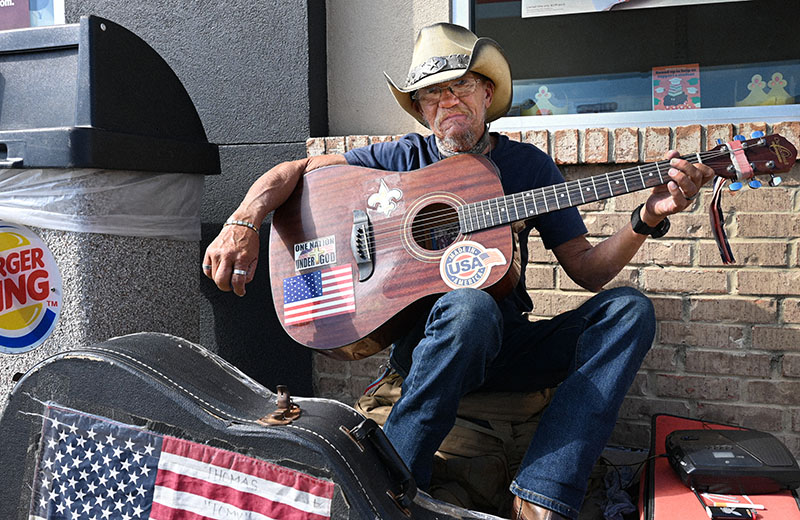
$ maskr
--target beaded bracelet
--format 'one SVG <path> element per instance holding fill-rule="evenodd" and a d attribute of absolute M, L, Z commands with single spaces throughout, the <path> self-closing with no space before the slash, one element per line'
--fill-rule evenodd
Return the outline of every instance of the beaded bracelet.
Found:
<path fill-rule="evenodd" d="M 259 234 L 259 230 L 253 223 L 246 221 L 241 220 L 229 219 L 224 224 L 224 226 L 232 225 L 236 225 L 246 227 L 256 232 L 257 236 Z"/>

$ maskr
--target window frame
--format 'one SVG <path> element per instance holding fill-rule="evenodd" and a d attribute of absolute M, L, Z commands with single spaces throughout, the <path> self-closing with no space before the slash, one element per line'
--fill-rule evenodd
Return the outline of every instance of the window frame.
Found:
<path fill-rule="evenodd" d="M 756 122 L 769 124 L 792 120 L 800 120 L 800 104 L 772 105 L 752 107 L 723 107 L 686 110 L 613 112 L 535 116 L 509 116 L 500 118 L 491 124 L 494 131 L 513 131 L 547 129 L 552 130 L 571 128 L 575 129 L 662 126 L 674 127 L 695 124 L 715 124 Z M 451 22 L 474 31 L 474 0 L 451 0 Z"/>

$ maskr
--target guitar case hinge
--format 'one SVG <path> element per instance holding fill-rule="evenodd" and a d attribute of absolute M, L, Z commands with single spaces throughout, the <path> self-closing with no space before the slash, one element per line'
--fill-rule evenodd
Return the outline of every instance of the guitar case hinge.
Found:
<path fill-rule="evenodd" d="M 287 385 L 277 385 L 277 407 L 275 411 L 258 420 L 259 423 L 267 425 L 287 425 L 301 416 L 302 411 L 300 407 L 292 401 Z"/>

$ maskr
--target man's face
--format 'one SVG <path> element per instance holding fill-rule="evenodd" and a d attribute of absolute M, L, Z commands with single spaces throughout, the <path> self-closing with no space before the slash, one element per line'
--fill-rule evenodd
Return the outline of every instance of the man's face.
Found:
<path fill-rule="evenodd" d="M 466 151 L 472 148 L 484 132 L 486 111 L 491 104 L 494 90 L 493 82 L 481 78 L 473 73 L 469 72 L 457 80 L 434 85 L 442 90 L 438 102 L 425 99 L 421 91 L 417 91 L 415 106 L 437 138 L 454 151 Z M 456 95 L 448 87 L 476 81 L 474 91 L 468 94 Z M 428 87 L 427 91 L 437 91 Z"/>

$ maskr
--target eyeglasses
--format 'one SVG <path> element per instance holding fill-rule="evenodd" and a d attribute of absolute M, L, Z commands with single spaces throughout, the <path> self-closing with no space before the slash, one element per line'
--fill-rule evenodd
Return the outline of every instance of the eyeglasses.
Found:
<path fill-rule="evenodd" d="M 442 94 L 445 90 L 449 90 L 455 96 L 459 98 L 472 94 L 481 80 L 473 77 L 462 78 L 444 86 L 436 85 L 420 89 L 414 92 L 411 98 L 418 101 L 422 104 L 429 105 L 437 104 L 440 101 Z"/>

